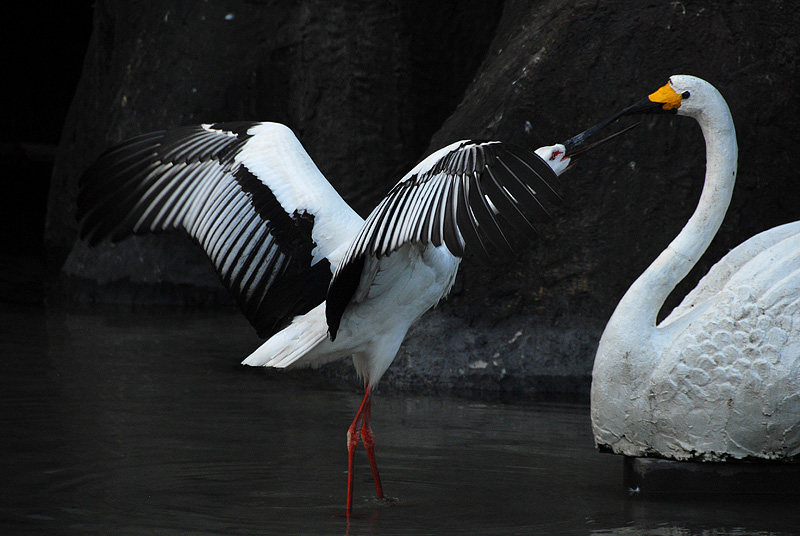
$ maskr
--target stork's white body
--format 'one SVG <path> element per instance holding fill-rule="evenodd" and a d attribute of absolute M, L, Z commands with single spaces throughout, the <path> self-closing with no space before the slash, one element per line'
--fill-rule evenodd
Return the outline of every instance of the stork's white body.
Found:
<path fill-rule="evenodd" d="M 370 260 L 359 285 L 364 291 L 356 296 L 345 312 L 335 341 L 330 339 L 325 318 L 325 301 L 304 315 L 296 317 L 289 326 L 264 343 L 243 362 L 248 365 L 277 367 L 304 366 L 316 366 L 351 355 L 357 372 L 368 385 L 374 385 L 390 365 L 409 329 L 425 312 L 436 305 L 452 288 L 460 261 L 443 246 L 420 246 L 407 244 L 388 257 Z"/>

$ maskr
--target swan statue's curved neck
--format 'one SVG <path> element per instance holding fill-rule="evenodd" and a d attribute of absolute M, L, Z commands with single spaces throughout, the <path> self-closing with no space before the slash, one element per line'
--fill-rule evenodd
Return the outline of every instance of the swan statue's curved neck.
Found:
<path fill-rule="evenodd" d="M 703 92 L 704 105 L 679 114 L 694 117 L 700 125 L 706 144 L 706 170 L 704 186 L 697 208 L 681 232 L 633 284 L 618 305 L 612 319 L 622 329 L 645 334 L 656 328 L 657 316 L 665 300 L 676 286 L 689 272 L 705 251 L 720 227 L 729 205 L 736 177 L 738 149 L 733 121 L 725 99 L 709 84 L 707 90 Z"/>

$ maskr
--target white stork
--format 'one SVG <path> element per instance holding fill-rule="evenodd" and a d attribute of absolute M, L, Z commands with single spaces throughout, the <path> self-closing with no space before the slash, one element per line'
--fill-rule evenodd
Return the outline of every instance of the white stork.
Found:
<path fill-rule="evenodd" d="M 183 127 L 141 135 L 108 149 L 82 177 L 77 203 L 82 237 L 93 245 L 106 238 L 116 241 L 133 234 L 182 230 L 204 249 L 224 284 L 260 336 L 268 339 L 245 360 L 243 364 L 281 368 L 315 366 L 352 355 L 354 365 L 365 386 L 365 396 L 347 435 L 349 460 L 348 473 L 347 515 L 352 510 L 353 458 L 360 437 L 368 454 L 379 499 L 384 496 L 375 460 L 370 420 L 370 394 L 394 358 L 410 326 L 451 291 L 465 248 L 482 257 L 513 252 L 508 231 L 533 233 L 532 223 L 549 219 L 549 207 L 561 201 L 553 186 L 571 161 L 563 144 L 531 151 L 499 142 L 459 141 L 432 153 L 404 176 L 364 221 L 330 185 L 289 128 L 277 123 L 235 122 Z M 571 150 L 584 142 L 581 134 L 566 143 Z"/>

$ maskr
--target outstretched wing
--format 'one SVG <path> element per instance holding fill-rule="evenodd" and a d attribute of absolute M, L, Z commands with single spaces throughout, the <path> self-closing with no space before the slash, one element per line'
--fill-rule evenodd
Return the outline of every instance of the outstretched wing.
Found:
<path fill-rule="evenodd" d="M 514 253 L 508 235 L 513 230 L 536 232 L 533 223 L 550 219 L 550 208 L 561 200 L 553 186 L 559 183 L 557 176 L 550 166 L 536 154 L 521 148 L 498 142 L 478 142 L 466 140 L 454 143 L 430 155 L 407 174 L 372 212 L 351 245 L 336 272 L 328 292 L 326 313 L 330 332 L 334 336 L 345 308 L 356 291 L 366 256 L 381 257 L 392 253 L 406 243 L 444 245 L 452 254 L 461 257 L 468 248 L 478 256 L 487 259 L 498 253 L 508 255 Z"/>
<path fill-rule="evenodd" d="M 323 301 L 332 275 L 341 260 L 342 253 L 363 223 L 322 175 L 289 128 L 275 123 L 237 122 L 183 127 L 141 135 L 108 149 L 82 177 L 78 199 L 78 214 L 82 235 L 92 245 L 108 237 L 114 242 L 132 234 L 183 230 L 204 249 L 223 282 L 260 336 L 271 336 L 296 315 L 303 314 Z"/>

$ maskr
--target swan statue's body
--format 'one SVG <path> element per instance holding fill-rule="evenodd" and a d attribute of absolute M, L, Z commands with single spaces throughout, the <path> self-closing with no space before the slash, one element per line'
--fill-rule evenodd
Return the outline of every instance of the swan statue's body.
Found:
<path fill-rule="evenodd" d="M 682 231 L 626 292 L 609 321 L 600 342 L 594 366 L 591 394 L 591 417 L 595 441 L 599 449 L 629 456 L 651 456 L 681 460 L 715 461 L 741 459 L 800 460 L 800 220 L 758 234 L 725 255 L 662 323 L 656 324 L 657 315 L 669 293 L 685 277 L 709 245 L 720 226 L 729 205 L 737 169 L 737 146 L 734 124 L 725 100 L 711 84 L 692 76 L 672 76 L 669 83 L 624 113 L 670 112 L 695 118 L 705 138 L 707 163 L 704 188 L 696 210 Z"/>

